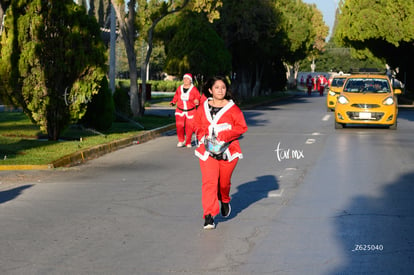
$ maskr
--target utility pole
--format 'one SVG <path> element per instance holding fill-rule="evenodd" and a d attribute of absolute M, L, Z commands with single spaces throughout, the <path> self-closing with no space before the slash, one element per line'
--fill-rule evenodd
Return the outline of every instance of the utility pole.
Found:
<path fill-rule="evenodd" d="M 111 2 L 110 21 L 110 51 L 109 72 L 109 86 L 112 92 L 113 95 L 115 91 L 115 77 L 116 57 L 115 51 L 116 43 L 116 20 L 115 11 L 113 6 Z"/>

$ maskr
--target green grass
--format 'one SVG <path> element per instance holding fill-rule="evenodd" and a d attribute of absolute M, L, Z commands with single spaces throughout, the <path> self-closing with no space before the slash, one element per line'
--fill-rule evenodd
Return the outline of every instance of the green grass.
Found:
<path fill-rule="evenodd" d="M 44 133 L 41 133 L 38 127 L 32 124 L 30 120 L 22 113 L 16 112 L 2 112 L 0 115 L 0 165 L 43 165 L 48 164 L 66 155 L 101 144 L 109 143 L 108 142 L 138 135 L 144 131 L 137 124 L 130 122 L 114 122 L 111 128 L 107 132 L 100 133 L 75 126 L 69 127 L 61 136 L 61 140 L 57 141 L 48 141 L 45 137 Z M 145 126 L 145 130 L 157 128 L 174 122 L 174 118 L 154 116 L 147 115 L 136 121 L 141 125 Z"/>

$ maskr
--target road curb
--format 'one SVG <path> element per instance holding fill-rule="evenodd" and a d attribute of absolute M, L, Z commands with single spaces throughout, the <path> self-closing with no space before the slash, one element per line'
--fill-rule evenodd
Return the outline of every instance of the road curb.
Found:
<path fill-rule="evenodd" d="M 0 171 L 19 170 L 45 170 L 53 168 L 51 165 L 0 165 Z"/>

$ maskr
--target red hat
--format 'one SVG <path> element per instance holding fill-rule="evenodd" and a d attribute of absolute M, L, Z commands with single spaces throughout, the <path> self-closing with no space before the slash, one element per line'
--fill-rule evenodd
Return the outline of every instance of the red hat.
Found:
<path fill-rule="evenodd" d="M 192 74 L 188 73 L 186 73 L 185 75 L 184 73 L 183 79 L 187 77 L 188 78 L 192 81 Z"/>

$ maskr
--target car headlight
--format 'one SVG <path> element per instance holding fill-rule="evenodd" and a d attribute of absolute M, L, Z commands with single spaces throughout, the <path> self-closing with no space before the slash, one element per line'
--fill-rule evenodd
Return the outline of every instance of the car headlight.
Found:
<path fill-rule="evenodd" d="M 329 91 L 329 95 L 334 96 L 336 95 L 336 93 L 332 91 Z"/>
<path fill-rule="evenodd" d="M 394 101 L 393 97 L 387 97 L 383 102 L 384 105 L 393 105 L 395 101 Z"/>
<path fill-rule="evenodd" d="M 341 104 L 345 104 L 349 103 L 348 99 L 344 96 L 342 94 L 340 97 L 339 95 L 337 102 Z"/>

